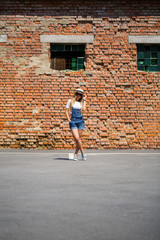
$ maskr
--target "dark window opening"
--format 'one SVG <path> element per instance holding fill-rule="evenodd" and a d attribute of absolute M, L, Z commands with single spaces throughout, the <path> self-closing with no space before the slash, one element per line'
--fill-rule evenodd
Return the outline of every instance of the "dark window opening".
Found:
<path fill-rule="evenodd" d="M 151 71 L 159 72 L 160 70 L 160 45 L 155 44 L 149 45 L 141 44 L 137 44 L 137 60 L 138 70 L 144 71 L 148 71 L 153 72 Z"/>
<path fill-rule="evenodd" d="M 85 45 L 83 44 L 76 44 L 72 45 L 66 44 L 52 44 L 50 45 L 51 53 L 51 68 L 55 70 L 71 70 L 76 71 L 82 69 L 84 69 L 85 49 Z"/>

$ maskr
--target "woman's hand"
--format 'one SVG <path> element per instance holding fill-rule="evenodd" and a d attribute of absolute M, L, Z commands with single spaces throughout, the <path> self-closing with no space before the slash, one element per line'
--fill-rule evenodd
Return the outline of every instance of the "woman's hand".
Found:
<path fill-rule="evenodd" d="M 85 94 L 83 97 L 84 104 L 83 102 L 83 111 L 87 110 L 86 109 L 86 100 L 87 98 Z"/>
<path fill-rule="evenodd" d="M 83 97 L 84 102 L 85 101 L 86 101 L 87 98 L 85 94 Z"/>
<path fill-rule="evenodd" d="M 68 109 L 66 109 L 66 116 L 69 123 L 70 121 L 70 116 L 71 118 L 70 114 L 70 110 Z"/>

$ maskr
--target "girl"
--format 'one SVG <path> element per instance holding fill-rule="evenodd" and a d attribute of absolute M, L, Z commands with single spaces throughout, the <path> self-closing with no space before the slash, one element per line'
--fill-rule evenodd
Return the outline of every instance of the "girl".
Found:
<path fill-rule="evenodd" d="M 85 154 L 83 149 L 82 146 L 81 138 L 84 127 L 85 129 L 84 120 L 81 112 L 86 110 L 86 97 L 84 97 L 84 93 L 82 89 L 77 89 L 75 92 L 75 93 L 73 98 L 68 100 L 66 107 L 66 115 L 69 122 L 70 129 L 74 138 L 76 142 L 76 146 L 75 151 L 74 158 L 73 160 L 77 161 L 78 159 L 78 152 L 80 149 L 82 156 L 82 160 L 86 160 L 86 154 Z"/>

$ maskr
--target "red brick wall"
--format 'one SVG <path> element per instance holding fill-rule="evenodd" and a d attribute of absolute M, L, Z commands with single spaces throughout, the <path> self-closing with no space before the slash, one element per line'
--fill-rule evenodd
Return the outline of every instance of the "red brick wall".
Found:
<path fill-rule="evenodd" d="M 0 82 L 1 86 L 0 113 L 0 146 L 12 148 L 33 148 L 54 149 L 71 148 L 74 144 L 65 115 L 65 106 L 67 101 L 73 94 L 75 89 L 79 87 L 83 88 L 88 97 L 87 104 L 87 110 L 85 114 L 86 124 L 83 140 L 85 147 L 105 149 L 110 148 L 159 148 L 159 111 L 160 72 L 143 72 L 137 71 L 137 53 L 136 44 L 128 44 L 128 35 L 160 35 L 160 0 L 144 1 L 119 0 L 97 1 L 68 1 L 42 1 L 1 0 L 0 7 L 0 34 L 8 34 L 8 41 L 0 44 Z M 40 43 L 40 37 L 44 34 L 57 34 L 74 35 L 89 34 L 94 35 L 94 43 L 86 45 L 86 71 L 71 72 L 55 71 L 50 68 L 50 43 Z"/>

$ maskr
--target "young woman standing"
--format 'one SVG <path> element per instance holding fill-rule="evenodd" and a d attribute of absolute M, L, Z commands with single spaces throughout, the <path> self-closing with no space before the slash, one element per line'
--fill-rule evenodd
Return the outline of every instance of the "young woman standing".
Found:
<path fill-rule="evenodd" d="M 73 98 L 68 100 L 66 107 L 66 115 L 69 122 L 70 129 L 75 140 L 76 144 L 75 152 L 73 161 L 74 160 L 77 161 L 78 159 L 78 153 L 80 149 L 82 156 L 82 160 L 86 160 L 86 155 L 82 147 L 82 144 L 81 139 L 82 133 L 85 127 L 84 120 L 83 115 L 82 117 L 82 112 L 86 110 L 86 98 L 82 89 L 77 89 L 75 92 L 74 96 Z"/>

